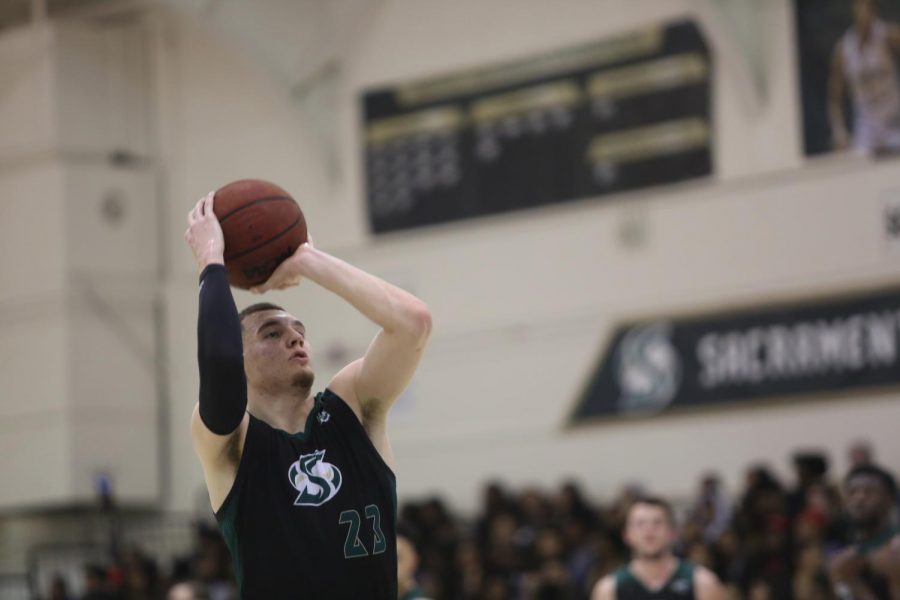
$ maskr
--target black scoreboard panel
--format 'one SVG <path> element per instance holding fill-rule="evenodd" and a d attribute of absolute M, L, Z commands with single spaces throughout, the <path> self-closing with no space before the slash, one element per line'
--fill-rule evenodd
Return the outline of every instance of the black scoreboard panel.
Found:
<path fill-rule="evenodd" d="M 655 27 L 545 55 L 367 92 L 363 97 L 366 189 L 371 227 L 376 233 L 398 230 L 669 183 L 709 175 L 712 171 L 712 66 L 709 50 L 697 25 L 688 21 Z"/>

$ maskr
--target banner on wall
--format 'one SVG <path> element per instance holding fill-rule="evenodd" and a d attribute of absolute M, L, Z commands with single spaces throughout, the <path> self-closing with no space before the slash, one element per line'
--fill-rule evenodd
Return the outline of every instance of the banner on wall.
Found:
<path fill-rule="evenodd" d="M 795 0 L 799 72 L 803 117 L 805 153 L 809 156 L 840 150 L 853 150 L 867 154 L 885 154 L 900 151 L 900 31 L 900 3 L 877 0 Z"/>
<path fill-rule="evenodd" d="M 685 318 L 660 319 L 628 324 L 616 330 L 571 418 L 576 423 L 590 418 L 670 411 L 691 407 L 700 407 L 900 384 L 900 288 L 827 301 L 816 299 L 804 303 Z"/>
<path fill-rule="evenodd" d="M 565 50 L 365 92 L 363 102 L 366 195 L 371 229 L 377 233 L 498 213 L 707 176 L 712 172 L 711 54 L 700 30 L 692 21 L 648 28 Z"/>

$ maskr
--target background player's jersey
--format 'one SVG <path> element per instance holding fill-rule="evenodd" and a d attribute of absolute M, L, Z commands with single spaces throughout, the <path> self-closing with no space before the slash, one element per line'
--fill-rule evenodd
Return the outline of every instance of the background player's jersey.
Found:
<path fill-rule="evenodd" d="M 242 457 L 233 486 L 216 516 L 232 555 L 241 595 L 243 599 L 290 600 L 352 599 L 397 600 L 396 517 L 396 484 L 394 475 L 381 458 L 352 409 L 340 398 L 328 390 L 318 395 L 302 434 L 291 434 L 278 430 L 251 415 Z"/>
<path fill-rule="evenodd" d="M 620 568 L 615 574 L 616 587 L 616 600 L 693 600 L 695 596 L 693 582 L 694 568 L 692 564 L 686 561 L 680 561 L 674 573 L 665 584 L 659 590 L 653 591 L 648 590 L 645 586 L 632 572 L 628 566 Z"/>
<path fill-rule="evenodd" d="M 862 46 L 855 27 L 848 30 L 841 39 L 841 51 L 847 77 L 851 85 L 854 101 L 854 145 L 860 149 L 869 150 L 885 147 L 900 147 L 900 81 L 898 81 L 897 66 L 890 46 L 887 26 L 883 21 L 875 20 L 868 40 Z"/>

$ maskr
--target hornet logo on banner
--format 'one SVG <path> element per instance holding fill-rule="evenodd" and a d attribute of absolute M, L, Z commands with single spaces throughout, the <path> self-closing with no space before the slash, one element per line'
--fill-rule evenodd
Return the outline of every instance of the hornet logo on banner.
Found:
<path fill-rule="evenodd" d="M 340 470 L 335 466 L 324 461 L 325 450 L 319 450 L 309 454 L 302 455 L 289 467 L 289 480 L 292 486 L 300 493 L 294 502 L 294 506 L 320 506 L 334 497 L 341 487 L 342 479 Z"/>
<path fill-rule="evenodd" d="M 752 402 L 768 398 L 811 397 L 839 392 L 851 398 L 866 389 L 900 389 L 900 286 L 829 298 L 815 297 L 783 304 L 761 305 L 757 304 L 682 317 L 661 316 L 656 319 L 622 324 L 614 329 L 572 415 L 572 422 L 613 415 L 654 414 L 678 409 Z"/>
<path fill-rule="evenodd" d="M 672 326 L 666 322 L 659 322 L 643 327 L 635 327 L 627 332 L 617 350 L 615 358 L 615 374 L 620 393 L 618 400 L 619 410 L 623 412 L 662 410 L 672 402 L 676 395 L 681 381 L 682 369 L 680 357 L 671 340 Z"/>

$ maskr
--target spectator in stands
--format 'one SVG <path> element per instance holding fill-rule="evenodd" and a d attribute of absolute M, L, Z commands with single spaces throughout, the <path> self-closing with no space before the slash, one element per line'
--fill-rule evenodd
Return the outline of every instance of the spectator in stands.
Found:
<path fill-rule="evenodd" d="M 85 593 L 82 597 L 82 600 L 116 600 L 115 595 L 110 586 L 107 580 L 105 568 L 99 565 L 88 565 L 84 571 L 84 587 Z"/>
<path fill-rule="evenodd" d="M 896 481 L 888 471 L 873 465 L 864 465 L 852 469 L 845 479 L 846 509 L 853 527 L 854 543 L 843 550 L 830 561 L 828 572 L 838 598 L 900 600 L 900 530 L 893 521 L 893 511 L 898 493 Z"/>
<path fill-rule="evenodd" d="M 419 565 L 419 556 L 416 543 L 417 537 L 409 525 L 399 524 L 397 530 L 397 557 L 398 579 L 398 594 L 399 600 L 424 600 L 426 596 L 419 586 L 417 579 L 417 573 Z"/>
<path fill-rule="evenodd" d="M 174 585 L 169 591 L 166 600 L 212 600 L 208 594 L 206 588 L 202 584 L 190 582 L 181 582 Z"/>
<path fill-rule="evenodd" d="M 731 503 L 717 474 L 710 473 L 703 476 L 698 494 L 689 512 L 689 521 L 698 523 L 701 527 L 702 539 L 709 544 L 714 544 L 729 526 L 732 515 Z"/>
<path fill-rule="evenodd" d="M 869 442 L 865 440 L 857 440 L 851 444 L 848 450 L 848 458 L 851 469 L 859 466 L 875 464 L 874 453 Z"/>
<path fill-rule="evenodd" d="M 819 484 L 827 484 L 826 478 L 828 467 L 826 456 L 816 452 L 799 452 L 793 455 L 793 464 L 797 480 L 796 487 L 787 494 L 787 507 L 789 516 L 793 520 L 806 505 L 808 490 L 813 486 Z"/>
<path fill-rule="evenodd" d="M 158 568 L 155 562 L 137 548 L 131 548 L 125 555 L 122 563 L 124 578 L 124 584 L 122 596 L 123 600 L 156 600 L 161 593 Z"/>
<path fill-rule="evenodd" d="M 797 550 L 795 562 L 795 570 L 792 583 L 793 600 L 829 600 L 832 596 L 827 576 L 825 572 L 824 555 L 821 544 L 813 542 L 808 542 Z"/>
<path fill-rule="evenodd" d="M 48 600 L 69 600 L 72 598 L 68 590 L 68 586 L 65 580 L 61 574 L 55 574 L 52 580 Z"/>

